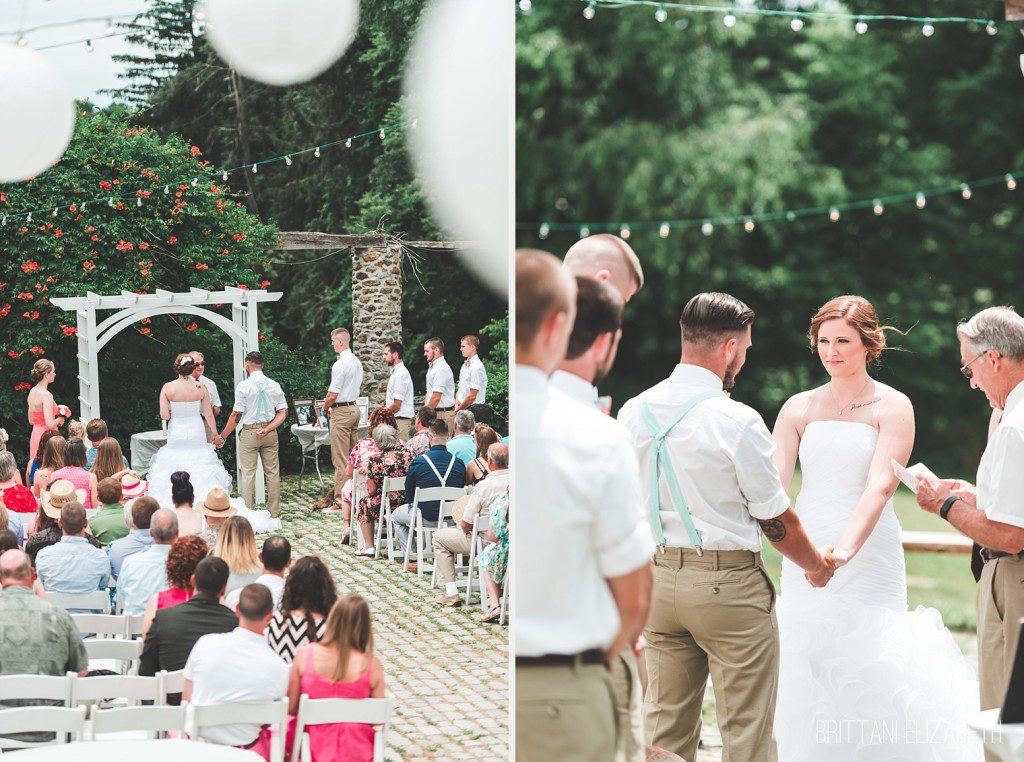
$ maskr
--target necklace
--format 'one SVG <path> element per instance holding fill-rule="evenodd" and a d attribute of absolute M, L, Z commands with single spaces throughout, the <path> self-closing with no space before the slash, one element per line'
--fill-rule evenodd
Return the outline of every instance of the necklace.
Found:
<path fill-rule="evenodd" d="M 869 376 L 861 388 L 851 399 L 850 402 L 839 407 L 838 415 L 843 416 L 847 410 L 853 410 L 853 404 L 863 393 L 871 381 Z M 831 382 L 827 385 L 830 392 L 837 405 L 840 403 L 834 391 Z"/>

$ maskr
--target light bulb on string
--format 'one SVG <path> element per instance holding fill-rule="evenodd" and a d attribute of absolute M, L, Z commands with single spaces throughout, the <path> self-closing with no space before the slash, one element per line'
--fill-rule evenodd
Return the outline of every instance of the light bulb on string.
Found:
<path fill-rule="evenodd" d="M 194 187 L 196 186 L 198 182 L 198 178 L 193 178 L 191 182 L 191 186 Z"/>
<path fill-rule="evenodd" d="M 986 33 L 990 36 L 996 35 L 998 31 L 998 27 L 996 25 L 994 21 L 989 21 L 985 28 Z"/>
<path fill-rule="evenodd" d="M 856 23 L 854 28 L 857 34 L 864 35 L 868 30 L 868 25 L 863 19 L 859 19 Z"/>
<path fill-rule="evenodd" d="M 794 222 L 797 217 L 794 211 L 787 211 L 785 215 L 786 220 L 790 222 Z"/>
<path fill-rule="evenodd" d="M 6 215 L 2 215 L 1 217 L 0 215 L 0 225 L 5 226 L 6 226 L 7 222 L 7 217 Z"/>
<path fill-rule="evenodd" d="M 619 233 L 621 238 L 625 240 L 628 240 L 631 234 L 631 231 L 628 225 L 623 225 L 620 229 Z"/>
<path fill-rule="evenodd" d="M 550 231 L 550 227 L 548 223 L 542 223 L 539 228 L 538 234 L 541 239 L 547 239 Z"/>
<path fill-rule="evenodd" d="M 935 33 L 935 28 L 932 23 L 926 22 L 922 27 L 922 34 L 926 37 L 930 37 Z"/>
<path fill-rule="evenodd" d="M 321 147 L 317 146 L 314 151 L 314 156 L 317 158 L 321 157 L 320 156 L 320 148 Z M 350 144 L 350 140 L 349 143 L 347 144 Z"/>
<path fill-rule="evenodd" d="M 748 217 L 744 223 L 744 228 L 746 232 L 751 233 L 755 228 L 755 222 L 752 217 Z"/>
<path fill-rule="evenodd" d="M 222 181 L 226 182 L 228 179 L 228 173 L 225 169 L 222 174 Z"/>
<path fill-rule="evenodd" d="M 31 222 L 32 220 L 32 212 L 30 212 L 29 214 L 28 212 L 27 218 L 26 218 L 28 222 Z"/>
<path fill-rule="evenodd" d="M 114 208 L 114 201 L 113 197 L 109 197 L 111 198 L 108 198 L 108 205 L 110 208 Z"/>
<path fill-rule="evenodd" d="M 51 216 L 56 217 L 58 213 L 58 209 L 56 206 L 52 212 Z"/>
<path fill-rule="evenodd" d="M 659 234 L 661 238 L 667 238 L 670 233 L 670 226 L 668 222 L 662 222 L 659 229 Z"/>
<path fill-rule="evenodd" d="M 584 9 L 582 13 L 583 17 L 588 20 L 592 20 L 595 16 L 596 12 L 596 3 L 592 0 L 588 4 Z"/>
<path fill-rule="evenodd" d="M 961 183 L 960 187 L 962 198 L 966 200 L 970 199 L 972 195 L 971 189 L 967 183 Z"/>
<path fill-rule="evenodd" d="M 918 209 L 923 209 L 926 205 L 926 198 L 924 194 L 919 191 L 916 195 L 915 203 Z"/>
<path fill-rule="evenodd" d="M 258 164 L 254 163 L 251 168 L 252 173 L 255 174 L 258 172 Z"/>
<path fill-rule="evenodd" d="M 351 148 L 352 144 L 352 139 L 351 137 L 346 139 L 345 144 L 346 148 Z"/>
<path fill-rule="evenodd" d="M 1017 186 L 1016 180 L 1012 174 L 1006 174 L 1005 177 L 1007 188 L 1010 190 L 1015 190 Z"/>
<path fill-rule="evenodd" d="M 518 4 L 519 9 L 522 13 L 527 14 L 532 10 L 532 0 L 520 0 Z"/>
<path fill-rule="evenodd" d="M 94 52 L 95 48 L 91 41 L 87 39 L 85 42 L 85 48 L 88 53 L 90 53 Z"/>
<path fill-rule="evenodd" d="M 385 138 L 385 132 L 382 128 L 379 133 L 379 139 L 383 141 Z"/>
<path fill-rule="evenodd" d="M 884 206 L 880 199 L 875 199 L 873 202 L 873 211 L 876 216 L 882 215 L 884 211 Z"/>
<path fill-rule="evenodd" d="M 163 191 L 164 195 L 169 195 L 169 186 L 167 185 L 165 185 Z"/>
<path fill-rule="evenodd" d="M 732 28 L 736 26 L 737 20 L 736 16 L 730 11 L 723 18 L 723 23 L 727 28 Z"/>
<path fill-rule="evenodd" d="M 837 222 L 840 218 L 840 210 L 834 206 L 829 209 L 829 219 L 833 222 Z"/>
<path fill-rule="evenodd" d="M 116 30 L 113 24 L 112 20 L 108 19 L 107 21 L 107 25 L 105 29 L 105 35 L 109 37 L 115 34 Z"/>
<path fill-rule="evenodd" d="M 87 208 L 87 204 L 85 203 L 83 203 L 80 208 L 83 213 L 85 212 Z"/>
<path fill-rule="evenodd" d="M 655 13 L 655 18 L 658 23 L 662 23 L 666 21 L 668 17 L 668 13 L 665 9 L 663 4 L 659 4 L 658 8 Z"/>
<path fill-rule="evenodd" d="M 206 16 L 203 10 L 197 9 L 193 14 L 195 21 L 201 22 L 205 20 Z"/>
<path fill-rule="evenodd" d="M 790 24 L 792 31 L 797 32 L 801 31 L 804 27 L 804 23 L 803 19 L 799 17 L 796 17 L 791 20 Z"/>
<path fill-rule="evenodd" d="M 588 226 L 585 225 L 580 227 L 579 234 L 580 239 L 588 237 L 590 234 L 590 230 Z"/>
<path fill-rule="evenodd" d="M 16 43 L 18 47 L 24 47 L 28 44 L 28 40 L 23 34 L 19 34 L 19 36 Z"/>
<path fill-rule="evenodd" d="M 292 166 L 293 162 L 290 155 L 285 157 L 285 162 L 287 166 Z"/>
<path fill-rule="evenodd" d="M 714 230 L 714 226 L 709 220 L 705 220 L 701 226 L 701 232 L 706 236 L 710 236 Z"/>
<path fill-rule="evenodd" d="M 141 207 L 142 205 L 142 199 L 140 195 L 138 198 L 137 196 L 137 204 L 136 202 L 137 207 Z"/>

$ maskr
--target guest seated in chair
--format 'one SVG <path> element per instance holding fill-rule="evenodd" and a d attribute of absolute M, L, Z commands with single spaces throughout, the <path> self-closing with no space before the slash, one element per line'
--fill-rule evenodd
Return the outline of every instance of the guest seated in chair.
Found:
<path fill-rule="evenodd" d="M 111 543 L 108 548 L 112 577 L 116 580 L 120 573 L 122 565 L 129 556 L 147 550 L 153 543 L 151 528 L 152 517 L 160 507 L 156 500 L 147 496 L 143 496 L 134 500 L 131 507 L 132 529 L 128 535 Z"/>
<path fill-rule="evenodd" d="M 373 438 L 379 454 L 370 458 L 367 467 L 366 495 L 361 497 L 357 515 L 363 539 L 363 547 L 356 555 L 362 557 L 374 557 L 375 522 L 380 520 L 384 479 L 405 477 L 413 457 L 402 444 L 395 429 L 387 424 L 380 424 L 373 431 Z M 389 495 L 390 503 L 393 507 L 401 505 L 405 502 L 405 491 L 392 491 Z"/>
<path fill-rule="evenodd" d="M 56 501 L 60 498 L 70 496 L 70 500 L 60 500 L 59 521 L 63 535 L 59 543 L 44 548 L 37 554 L 36 569 L 45 589 L 52 593 L 84 594 L 99 590 L 106 590 L 111 578 L 110 564 L 106 554 L 86 540 L 86 513 L 82 504 L 75 499 L 75 491 L 71 484 L 59 479 L 53 486 L 51 493 L 44 493 L 43 507 L 51 517 L 58 510 L 51 500 Z"/>
<path fill-rule="evenodd" d="M 342 493 L 342 508 L 345 525 L 340 544 L 347 542 L 350 536 L 349 520 L 351 515 L 352 505 L 356 498 L 354 494 L 354 478 L 357 473 L 365 476 L 370 459 L 380 455 L 380 451 L 374 440 L 372 433 L 379 425 L 386 424 L 397 430 L 397 422 L 393 413 L 385 408 L 376 408 L 369 414 L 370 433 L 356 442 L 349 455 L 347 469 L 347 480 L 343 486 Z"/>
<path fill-rule="evenodd" d="M 147 634 L 157 611 L 190 600 L 194 592 L 192 581 L 196 566 L 208 555 L 208 548 L 201 539 L 194 535 L 178 536 L 171 545 L 167 558 L 165 567 L 167 584 L 166 588 L 151 596 L 148 600 L 142 628 L 143 638 Z"/>
<path fill-rule="evenodd" d="M 324 637 L 326 620 L 337 599 L 337 590 L 333 579 L 325 564 L 318 556 L 310 555 L 299 559 L 292 567 L 286 581 L 278 611 L 269 624 L 265 633 L 271 648 L 290 664 L 297 648 L 305 643 L 318 642 Z"/>

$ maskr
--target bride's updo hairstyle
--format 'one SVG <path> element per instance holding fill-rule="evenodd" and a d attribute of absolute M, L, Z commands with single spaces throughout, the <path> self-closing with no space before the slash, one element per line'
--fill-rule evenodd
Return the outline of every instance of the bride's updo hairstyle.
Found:
<path fill-rule="evenodd" d="M 46 359 L 39 359 L 34 364 L 30 373 L 30 377 L 33 383 L 37 384 L 45 378 L 45 376 L 54 371 L 55 367 L 54 363 Z"/>
<path fill-rule="evenodd" d="M 188 354 L 178 354 L 174 361 L 173 368 L 175 373 L 180 376 L 185 377 L 191 375 L 197 366 L 196 361 Z"/>
<path fill-rule="evenodd" d="M 190 481 L 190 473 L 182 471 L 178 471 L 171 474 L 171 495 L 174 506 L 185 505 L 183 504 L 194 505 L 194 488 Z"/>
<path fill-rule="evenodd" d="M 809 343 L 812 353 L 817 351 L 818 334 L 822 324 L 833 319 L 842 319 L 858 333 L 867 352 L 867 364 L 875 362 L 884 351 L 892 349 L 886 343 L 886 331 L 894 331 L 905 336 L 903 332 L 891 326 L 880 326 L 876 310 L 870 302 L 861 296 L 851 295 L 844 295 L 833 298 L 821 307 L 812 318 L 808 334 Z"/>

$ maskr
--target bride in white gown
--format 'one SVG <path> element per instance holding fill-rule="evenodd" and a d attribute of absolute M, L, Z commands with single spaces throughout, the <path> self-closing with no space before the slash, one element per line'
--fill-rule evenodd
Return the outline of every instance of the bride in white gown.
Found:
<path fill-rule="evenodd" d="M 801 569 L 784 558 L 778 613 L 781 652 L 775 732 L 780 762 L 878 760 L 982 760 L 981 745 L 966 726 L 966 718 L 979 707 L 977 678 L 935 610 L 923 607 L 908 612 L 905 569 L 900 526 L 891 501 L 897 484 L 889 459 L 906 464 L 914 443 L 914 411 L 907 396 L 870 378 L 866 368 L 885 348 L 885 335 L 873 307 L 863 297 L 838 297 L 824 305 L 812 321 L 810 339 L 831 378 L 827 385 L 793 396 L 782 408 L 773 434 L 777 444 L 776 461 L 787 489 L 799 457 L 803 481 L 795 508 L 809 537 L 816 546 L 834 546 L 839 568 L 825 589 L 811 588 Z"/>
<path fill-rule="evenodd" d="M 179 355 L 174 361 L 174 369 L 178 377 L 164 385 L 160 393 L 160 415 L 167 423 L 167 444 L 158 450 L 151 460 L 147 474 L 149 484 L 148 495 L 156 499 L 162 507 L 172 508 L 171 489 L 171 474 L 178 471 L 188 472 L 197 502 L 205 499 L 208 492 L 217 486 L 231 494 L 231 477 L 218 456 L 214 445 L 207 442 L 204 417 L 212 432 L 217 430 L 208 391 L 190 376 L 196 365 L 189 355 Z M 255 533 L 260 534 L 280 530 L 281 519 L 271 517 L 267 510 L 254 510 L 248 507 L 241 498 L 233 497 L 230 504 L 250 522 Z"/>

